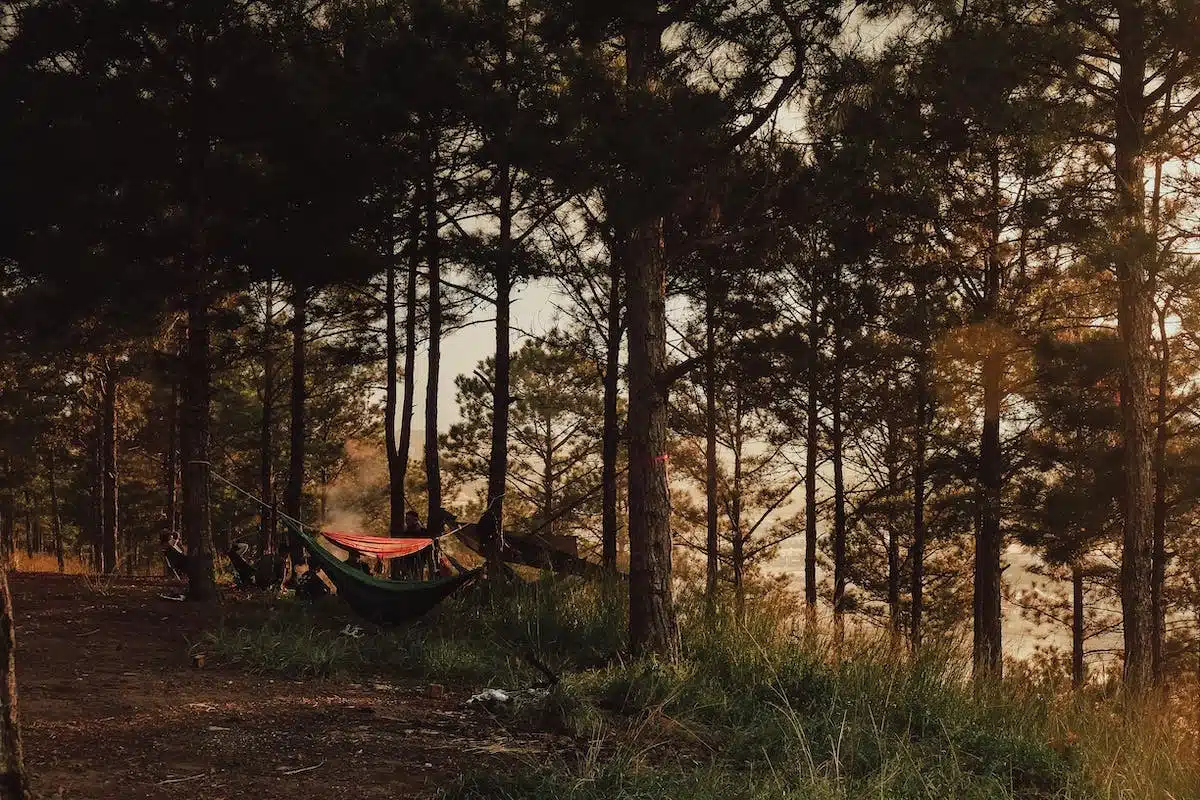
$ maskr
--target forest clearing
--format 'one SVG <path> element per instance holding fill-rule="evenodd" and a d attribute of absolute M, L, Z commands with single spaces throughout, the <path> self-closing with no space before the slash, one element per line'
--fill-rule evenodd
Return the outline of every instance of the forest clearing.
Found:
<path fill-rule="evenodd" d="M 595 800 L 941 800 L 1200 800 L 1200 0 L 0 0 L 0 798 L 378 796 Z"/>

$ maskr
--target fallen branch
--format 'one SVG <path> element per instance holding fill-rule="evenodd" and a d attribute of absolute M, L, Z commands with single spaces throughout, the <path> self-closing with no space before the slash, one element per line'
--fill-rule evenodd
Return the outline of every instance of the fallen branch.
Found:
<path fill-rule="evenodd" d="M 287 771 L 283 771 L 282 775 L 287 776 L 291 776 L 311 771 L 319 768 L 324 765 L 324 761 L 320 762 L 320 763 L 310 766 Z"/>

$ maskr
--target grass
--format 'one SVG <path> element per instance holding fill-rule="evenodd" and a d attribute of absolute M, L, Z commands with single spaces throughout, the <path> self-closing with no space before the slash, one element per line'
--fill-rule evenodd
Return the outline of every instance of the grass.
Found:
<path fill-rule="evenodd" d="M 288 601 L 257 607 L 240 625 L 229 619 L 205 644 L 215 658 L 253 670 L 316 678 L 349 675 L 410 676 L 470 685 L 521 688 L 539 677 L 521 654 L 529 649 L 563 677 L 545 696 L 516 704 L 515 722 L 575 737 L 555 764 L 533 763 L 515 773 L 469 775 L 445 791 L 446 798 L 705 799 L 960 798 L 967 800 L 1112 800 L 1200 798 L 1192 715 L 1177 704 L 1140 705 L 1094 691 L 1074 693 L 1026 678 L 982 686 L 968 681 L 968 667 L 954 648 L 932 649 L 916 660 L 882 640 L 860 636 L 835 649 L 826 638 L 800 636 L 787 615 L 769 607 L 755 610 L 747 627 L 725 618 L 712 625 L 685 615 L 682 633 L 684 659 L 678 664 L 621 660 L 625 622 L 622 593 L 568 579 L 461 597 L 417 625 L 353 638 L 338 632 L 350 620 L 331 608 L 310 609 Z"/>

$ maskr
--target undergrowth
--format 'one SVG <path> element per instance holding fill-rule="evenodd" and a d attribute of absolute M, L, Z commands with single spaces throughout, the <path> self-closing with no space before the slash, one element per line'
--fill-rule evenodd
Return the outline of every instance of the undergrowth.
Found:
<path fill-rule="evenodd" d="M 764 800 L 846 798 L 962 798 L 966 800 L 1200 798 L 1200 778 L 1189 718 L 1171 705 L 1135 704 L 1094 691 L 1072 692 L 1026 680 L 981 685 L 968 681 L 969 667 L 952 647 L 930 648 L 917 660 L 884 639 L 852 638 L 836 648 L 825 638 L 800 634 L 784 614 L 759 608 L 748 625 L 684 617 L 682 630 L 683 658 L 677 665 L 623 659 L 624 595 L 616 590 L 572 580 L 546 581 L 492 594 L 481 587 L 407 629 L 346 631 L 336 606 L 312 609 L 287 601 L 261 605 L 239 624 L 230 619 L 204 644 L 216 659 L 250 669 L 311 678 L 359 674 L 404 675 L 481 686 L 520 688 L 541 677 L 527 653 L 562 677 L 539 702 L 516 704 L 519 722 L 573 736 L 576 743 L 557 764 L 533 763 L 516 774 L 470 774 L 444 793 L 455 800 L 504 798 Z"/>

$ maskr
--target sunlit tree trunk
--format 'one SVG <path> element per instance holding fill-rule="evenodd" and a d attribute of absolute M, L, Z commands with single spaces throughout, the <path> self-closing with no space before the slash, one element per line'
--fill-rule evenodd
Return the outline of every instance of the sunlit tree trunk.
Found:
<path fill-rule="evenodd" d="M 289 466 L 284 501 L 285 513 L 293 519 L 303 521 L 303 498 L 305 481 L 306 451 L 306 348 L 308 291 L 304 286 L 293 286 L 292 299 L 291 340 L 292 344 L 289 413 L 290 420 L 289 441 Z M 291 535 L 289 543 L 293 565 L 302 563 L 304 554 L 299 538 Z"/>
<path fill-rule="evenodd" d="M 1071 565 L 1072 600 L 1072 683 L 1075 688 L 1081 687 L 1086 679 L 1084 655 L 1085 633 L 1084 625 L 1085 621 L 1085 601 L 1083 575 L 1082 568 L 1078 561 Z"/>
<path fill-rule="evenodd" d="M 662 219 L 646 208 L 653 203 L 627 198 L 639 210 L 627 228 L 629 235 L 626 256 L 626 297 L 628 314 L 629 452 L 630 628 L 630 646 L 639 656 L 652 654 L 673 662 L 680 654 L 672 585 L 672 544 L 666 464 L 667 452 L 666 319 L 665 307 L 666 265 L 662 235 Z M 662 23 L 656 4 L 641 0 L 627 11 L 625 25 L 627 102 L 636 110 L 656 88 L 656 66 L 661 50 Z"/>
<path fill-rule="evenodd" d="M 1116 4 L 1118 21 L 1116 42 L 1119 62 L 1114 152 L 1118 244 L 1115 255 L 1118 290 L 1118 325 L 1124 350 L 1123 381 L 1126 388 L 1122 407 L 1125 462 L 1125 517 L 1122 544 L 1121 588 L 1124 642 L 1124 677 L 1127 685 L 1137 692 L 1152 681 L 1152 649 L 1153 609 L 1149 591 L 1153 583 L 1153 423 L 1150 398 L 1152 363 L 1153 286 L 1146 265 L 1149 246 L 1144 217 L 1143 141 L 1145 137 L 1145 7 L 1136 0 L 1122 0 Z"/>
<path fill-rule="evenodd" d="M 603 380 L 602 481 L 602 558 L 605 571 L 611 576 L 617 573 L 618 525 L 618 485 L 617 465 L 621 433 L 618 410 L 619 388 L 619 361 L 622 336 L 621 321 L 621 296 L 623 263 L 619 255 L 620 242 L 609 263 L 609 293 L 606 317 L 606 356 Z"/>
<path fill-rule="evenodd" d="M 15 639 L 15 617 L 6 568 L 0 568 L 0 694 L 0 754 L 3 770 L 0 774 L 0 800 L 25 800 L 30 796 L 28 777 L 24 769 L 22 740 L 19 719 L 15 661 L 16 646 Z"/>

